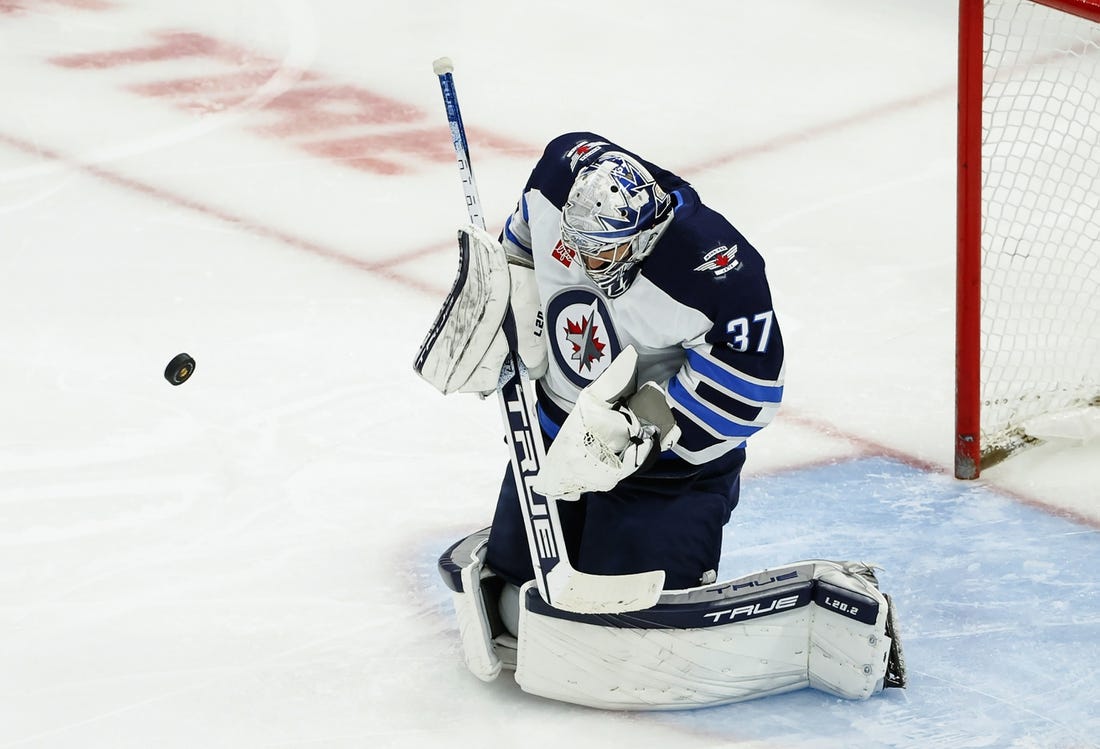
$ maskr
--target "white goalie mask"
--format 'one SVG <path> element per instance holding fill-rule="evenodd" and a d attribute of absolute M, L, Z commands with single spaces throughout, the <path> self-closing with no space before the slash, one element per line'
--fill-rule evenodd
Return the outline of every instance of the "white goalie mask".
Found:
<path fill-rule="evenodd" d="M 601 262 L 594 269 L 583 263 L 587 275 L 610 297 L 617 297 L 627 290 L 640 269 L 638 264 L 650 254 L 673 217 L 672 200 L 639 161 L 621 152 L 610 152 L 578 173 L 562 211 L 560 230 L 563 244 L 585 257 L 596 258 Z"/>

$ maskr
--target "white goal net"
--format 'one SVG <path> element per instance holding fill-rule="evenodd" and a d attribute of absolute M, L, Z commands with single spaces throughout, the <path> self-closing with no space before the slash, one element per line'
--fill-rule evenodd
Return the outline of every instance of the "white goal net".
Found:
<path fill-rule="evenodd" d="M 980 370 L 982 455 L 1010 451 L 1027 437 L 1028 422 L 1042 416 L 1095 405 L 1100 397 L 1100 22 L 1029 0 L 988 0 L 985 4 L 982 115 L 981 359 Z M 1085 15 L 1100 12 L 1097 0 L 1081 0 Z M 1074 6 L 1072 1 L 1049 4 Z"/>

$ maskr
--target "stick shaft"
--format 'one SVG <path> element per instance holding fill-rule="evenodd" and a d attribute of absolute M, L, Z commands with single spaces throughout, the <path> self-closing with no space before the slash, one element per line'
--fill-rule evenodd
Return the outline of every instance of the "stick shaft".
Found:
<path fill-rule="evenodd" d="M 459 172 L 466 200 L 469 217 L 472 223 L 482 229 L 486 226 L 476 183 L 469 155 L 469 149 L 452 73 L 448 62 L 446 71 L 438 75 L 447 117 L 458 162 Z"/>
<path fill-rule="evenodd" d="M 564 543 L 555 500 L 537 494 L 530 488 L 530 482 L 537 473 L 545 455 L 545 447 L 537 427 L 538 422 L 533 395 L 525 369 L 516 354 L 514 319 L 510 310 L 506 316 L 505 326 L 511 352 L 503 367 L 510 372 L 510 377 L 499 385 L 497 391 L 513 468 L 538 587 L 543 599 L 554 605 L 546 576 L 564 560 L 567 568 L 568 560 L 564 558 Z M 450 62 L 442 58 L 433 66 L 438 76 L 468 210 L 470 221 L 481 228 L 485 227 L 476 181 L 473 173 L 465 131 Z"/>

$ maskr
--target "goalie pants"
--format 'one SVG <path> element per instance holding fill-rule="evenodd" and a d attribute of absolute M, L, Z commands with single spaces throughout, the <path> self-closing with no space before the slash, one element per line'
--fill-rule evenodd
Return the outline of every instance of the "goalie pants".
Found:
<path fill-rule="evenodd" d="M 705 582 L 713 581 L 721 555 L 722 531 L 739 499 L 740 473 L 745 460 L 745 448 L 739 448 L 705 465 L 691 476 L 675 476 L 653 472 L 628 477 L 608 492 L 585 493 L 579 500 L 557 502 L 568 555 L 576 569 L 593 574 L 625 574 L 660 569 L 666 570 L 666 591 L 698 586 L 709 571 L 713 574 Z M 502 482 L 488 542 L 486 562 L 491 570 L 516 586 L 535 578 L 516 486 L 510 464 Z"/>

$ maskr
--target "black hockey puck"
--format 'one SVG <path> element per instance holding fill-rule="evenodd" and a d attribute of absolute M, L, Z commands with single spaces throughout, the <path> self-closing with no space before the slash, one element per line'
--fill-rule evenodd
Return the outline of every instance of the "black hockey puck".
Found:
<path fill-rule="evenodd" d="M 193 373 L 196 365 L 195 361 L 188 353 L 180 353 L 171 360 L 165 369 L 164 376 L 167 381 L 174 386 L 178 386 L 187 380 Z"/>

